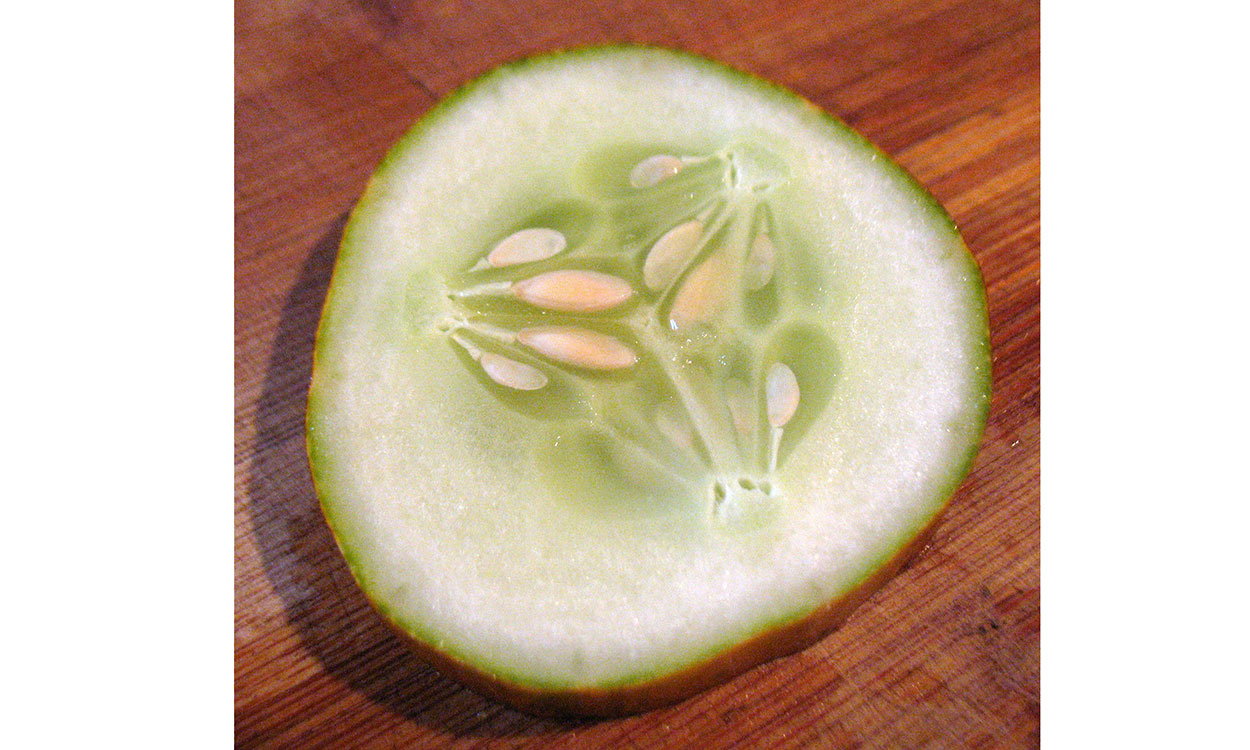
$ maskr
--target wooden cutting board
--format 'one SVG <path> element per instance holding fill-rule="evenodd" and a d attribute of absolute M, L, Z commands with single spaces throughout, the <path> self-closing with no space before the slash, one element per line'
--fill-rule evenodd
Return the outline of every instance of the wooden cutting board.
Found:
<path fill-rule="evenodd" d="M 1018 748 L 1039 745 L 1039 10 L 1036 2 L 969 0 L 822 0 L 772 4 L 752 0 L 688 3 L 642 0 L 352 3 L 240 0 L 236 4 L 236 474 L 235 715 L 237 745 L 250 748 L 632 747 Z M 699 52 L 790 87 L 849 123 L 899 160 L 948 207 L 982 267 L 987 284 L 994 353 L 994 398 L 982 451 L 926 551 L 828 638 L 807 651 L 769 664 L 675 707 L 621 720 L 576 723 L 535 719 L 483 699 L 425 667 L 386 631 L 355 587 L 318 512 L 303 449 L 303 420 L 314 333 L 346 215 L 389 145 L 439 98 L 478 73 L 516 56 L 609 40 L 651 43 Z"/>

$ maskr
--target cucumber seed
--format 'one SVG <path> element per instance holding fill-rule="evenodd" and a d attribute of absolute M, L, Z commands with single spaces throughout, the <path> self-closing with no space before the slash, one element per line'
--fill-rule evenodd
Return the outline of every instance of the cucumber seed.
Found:
<path fill-rule="evenodd" d="M 563 251 L 567 244 L 566 238 L 561 232 L 547 228 L 531 228 L 521 230 L 503 239 L 491 250 L 486 259 L 488 267 L 497 268 L 547 259 Z"/>
<path fill-rule="evenodd" d="M 542 274 L 514 283 L 511 288 L 512 293 L 521 300 L 535 306 L 550 310 L 566 312 L 597 312 L 611 309 L 625 303 L 633 295 L 633 289 L 627 281 L 612 275 L 586 270 L 560 270 Z"/>
<path fill-rule="evenodd" d="M 787 424 L 796 412 L 800 397 L 799 387 L 795 374 L 786 364 L 775 363 L 768 372 L 765 385 L 766 402 L 769 424 L 778 429 Z"/>
<path fill-rule="evenodd" d="M 593 370 L 613 370 L 631 367 L 639 358 L 629 347 L 611 336 L 570 326 L 540 326 L 521 330 L 517 335 L 517 340 L 523 345 L 550 359 L 567 364 Z"/>
<path fill-rule="evenodd" d="M 535 367 L 492 353 L 482 353 L 479 362 L 486 374 L 496 383 L 513 389 L 527 391 L 540 389 L 546 385 L 549 378 Z"/>
<path fill-rule="evenodd" d="M 661 154 L 649 157 L 638 163 L 631 171 L 629 180 L 631 187 L 638 189 L 653 186 L 677 174 L 683 168 L 683 162 L 674 156 Z"/>
<path fill-rule="evenodd" d="M 645 285 L 652 291 L 664 289 L 676 279 L 697 253 L 704 228 L 702 221 L 695 219 L 672 228 L 658 239 L 648 254 L 644 264 L 643 272 Z"/>

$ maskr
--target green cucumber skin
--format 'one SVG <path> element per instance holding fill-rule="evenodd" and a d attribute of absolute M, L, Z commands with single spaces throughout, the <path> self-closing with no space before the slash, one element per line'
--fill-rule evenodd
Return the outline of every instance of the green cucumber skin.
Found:
<path fill-rule="evenodd" d="M 372 219 L 388 174 L 403 153 L 412 148 L 434 124 L 454 115 L 458 107 L 477 87 L 533 66 L 604 55 L 644 53 L 671 57 L 715 75 L 747 83 L 763 95 L 796 104 L 829 123 L 864 152 L 881 156 L 876 161 L 914 196 L 930 218 L 945 227 L 962 253 L 967 286 L 979 309 L 975 344 L 980 365 L 976 367 L 977 402 L 967 414 L 970 423 L 965 456 L 933 494 L 944 498 L 932 512 L 901 532 L 893 543 L 881 545 L 879 559 L 872 560 L 855 579 L 863 583 L 941 513 L 970 470 L 982 438 L 990 406 L 991 362 L 985 288 L 980 271 L 947 211 L 908 172 L 844 122 L 797 95 L 747 72 L 686 52 L 639 45 L 609 45 L 577 48 L 519 59 L 499 67 L 457 88 L 430 110 L 390 149 L 369 181 L 346 226 L 316 337 L 306 428 L 309 462 L 324 514 L 347 563 L 371 602 L 394 625 L 431 649 L 434 639 L 419 623 L 403 622 L 371 593 L 366 567 L 359 558 L 360 552 L 344 542 L 343 524 L 332 497 L 325 491 L 329 459 L 320 440 L 317 416 L 323 412 L 319 357 L 333 324 L 332 315 L 344 286 L 336 282 L 354 262 L 358 235 Z M 502 681 L 544 690 L 566 689 L 568 685 L 548 683 L 486 664 L 476 664 L 470 656 L 445 648 L 444 655 Z M 596 688 L 609 689 L 645 682 L 664 675 L 650 672 L 631 675 Z M 801 620 L 812 612 L 809 606 L 765 625 L 757 634 Z M 688 662 L 694 666 L 740 641 L 736 638 L 732 642 L 710 645 Z"/>

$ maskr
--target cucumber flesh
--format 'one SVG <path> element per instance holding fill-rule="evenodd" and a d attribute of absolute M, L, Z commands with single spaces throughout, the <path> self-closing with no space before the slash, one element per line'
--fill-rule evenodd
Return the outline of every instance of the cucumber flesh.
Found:
<path fill-rule="evenodd" d="M 936 517 L 966 472 L 986 421 L 989 375 L 986 311 L 979 271 L 947 215 L 900 168 L 845 126 L 782 89 L 699 58 L 655 49 L 611 46 L 541 57 L 506 66 L 467 86 L 424 118 L 390 153 L 357 206 L 345 234 L 318 336 L 308 416 L 309 454 L 325 514 L 358 582 L 386 618 L 429 651 L 482 677 L 531 692 L 608 691 L 679 675 L 744 642 L 796 621 L 854 591 Z"/>

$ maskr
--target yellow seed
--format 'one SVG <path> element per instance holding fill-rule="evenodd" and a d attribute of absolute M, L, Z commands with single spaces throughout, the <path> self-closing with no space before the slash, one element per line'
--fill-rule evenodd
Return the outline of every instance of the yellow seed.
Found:
<path fill-rule="evenodd" d="M 581 270 L 561 270 L 538 275 L 512 285 L 512 293 L 525 302 L 545 309 L 567 312 L 596 312 L 610 309 L 625 303 L 634 292 L 628 282 L 618 277 L 598 272 Z"/>
<path fill-rule="evenodd" d="M 643 273 L 646 286 L 653 291 L 664 289 L 677 278 L 696 253 L 704 227 L 702 222 L 696 219 L 681 224 L 665 233 L 653 246 L 644 263 Z"/>
<path fill-rule="evenodd" d="M 727 253 L 717 253 L 706 260 L 688 275 L 675 297 L 670 313 L 670 326 L 675 330 L 681 330 L 699 323 L 710 324 L 718 317 L 730 298 L 728 281 L 734 267 L 733 259 Z"/>
<path fill-rule="evenodd" d="M 567 241 L 563 234 L 558 231 L 547 228 L 530 228 L 521 230 L 503 239 L 491 250 L 486 259 L 489 266 L 497 268 L 547 259 L 561 252 L 566 247 Z"/>
<path fill-rule="evenodd" d="M 569 326 L 541 326 L 521 330 L 516 336 L 519 342 L 542 355 L 562 363 L 593 370 L 612 370 L 630 367 L 637 362 L 637 355 L 627 346 L 611 336 Z"/>

